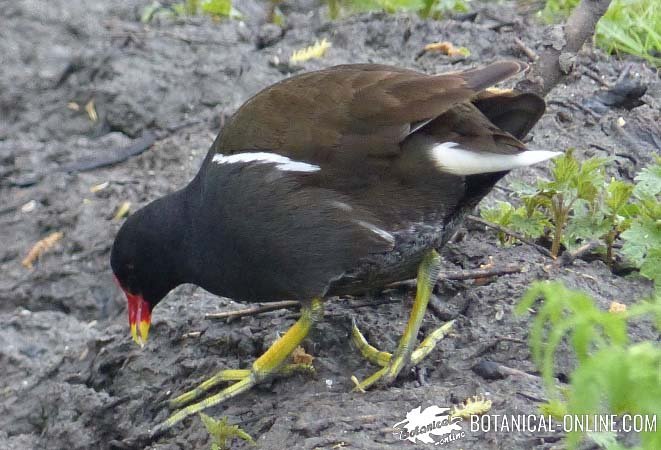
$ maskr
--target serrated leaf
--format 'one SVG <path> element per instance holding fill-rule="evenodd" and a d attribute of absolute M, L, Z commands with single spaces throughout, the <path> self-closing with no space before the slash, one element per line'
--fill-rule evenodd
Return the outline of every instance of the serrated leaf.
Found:
<path fill-rule="evenodd" d="M 511 222 L 511 218 L 514 211 L 514 207 L 510 203 L 497 200 L 495 206 L 483 208 L 480 212 L 481 217 L 488 221 L 504 227 L 509 227 Z M 500 231 L 498 233 L 498 237 L 500 244 L 504 246 L 512 243 L 513 239 Z"/>
<path fill-rule="evenodd" d="M 605 202 L 611 213 L 617 215 L 621 214 L 621 210 L 624 208 L 631 197 L 634 187 L 632 184 L 625 181 L 617 180 L 613 180 L 606 186 L 606 198 Z"/>
<path fill-rule="evenodd" d="M 654 281 L 656 289 L 661 289 L 661 246 L 650 248 L 640 267 L 640 274 L 653 281 Z"/>
<path fill-rule="evenodd" d="M 513 180 L 509 186 L 516 195 L 520 197 L 536 195 L 538 190 L 535 186 L 531 185 L 520 180 Z"/>
<path fill-rule="evenodd" d="M 648 217 L 640 217 L 632 223 L 629 229 L 622 233 L 622 237 L 624 241 L 622 252 L 635 264 L 639 267 L 641 267 L 648 253 L 651 248 L 661 248 L 661 225 L 655 220 Z"/>
<path fill-rule="evenodd" d="M 515 230 L 532 238 L 537 238 L 543 236 L 545 233 L 546 229 L 551 227 L 551 224 L 549 220 L 541 211 L 535 210 L 529 215 L 526 207 L 519 207 L 510 215 L 510 227 Z"/>
<path fill-rule="evenodd" d="M 570 185 L 571 180 L 576 177 L 579 171 L 579 166 L 577 161 L 573 154 L 573 149 L 570 149 L 559 157 L 553 159 L 553 165 L 552 169 L 553 179 L 551 186 L 558 191 L 565 191 Z"/>
<path fill-rule="evenodd" d="M 642 198 L 648 196 L 654 197 L 661 194 L 661 160 L 657 160 L 656 164 L 652 165 L 641 170 L 641 172 L 635 177 L 636 185 L 634 189 L 634 195 L 639 198 Z"/>
<path fill-rule="evenodd" d="M 511 217 L 514 211 L 514 207 L 510 203 L 502 201 L 496 201 L 495 206 L 491 207 L 482 208 L 481 212 L 481 216 L 486 220 L 503 226 L 509 226 Z"/>
<path fill-rule="evenodd" d="M 579 199 L 574 203 L 573 215 L 568 222 L 564 232 L 563 244 L 569 249 L 573 249 L 587 241 L 599 239 L 609 232 L 612 225 L 604 216 L 603 211 L 592 211 L 588 202 L 583 199 Z"/>

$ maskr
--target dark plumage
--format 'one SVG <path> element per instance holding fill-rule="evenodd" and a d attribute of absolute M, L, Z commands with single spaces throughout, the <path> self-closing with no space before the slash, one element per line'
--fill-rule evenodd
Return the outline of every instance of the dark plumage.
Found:
<path fill-rule="evenodd" d="M 532 94 L 475 95 L 487 87 L 518 72 L 524 65 L 514 62 L 500 62 L 483 69 L 435 76 L 383 65 L 346 65 L 292 77 L 268 88 L 246 102 L 216 139 L 195 179 L 182 190 L 154 202 L 128 219 L 118 235 L 112 253 L 112 267 L 121 283 L 132 292 L 142 294 L 152 307 L 171 289 L 182 283 L 196 283 L 213 293 L 247 301 L 298 299 L 361 291 L 414 275 L 423 250 L 430 247 L 440 248 L 450 236 L 461 216 L 481 199 L 506 172 L 464 176 L 444 173 L 432 164 L 426 152 L 410 143 L 412 136 L 426 135 L 438 142 L 454 141 L 476 152 L 513 153 L 525 149 L 519 140 L 544 112 L 544 101 Z M 268 151 L 321 168 L 313 172 L 282 171 L 277 164 L 253 162 L 226 164 L 212 163 L 213 155 Z M 391 234 L 395 243 L 360 225 L 364 222 Z"/>
<path fill-rule="evenodd" d="M 424 255 L 431 249 L 441 249 L 464 217 L 508 170 L 548 159 L 555 153 L 527 151 L 520 140 L 544 113 L 544 100 L 532 94 L 484 91 L 490 86 L 525 69 L 522 63 L 507 61 L 464 72 L 432 76 L 389 66 L 365 64 L 339 66 L 286 79 L 253 96 L 239 109 L 214 142 L 197 176 L 183 189 L 156 201 L 129 217 L 115 239 L 111 260 L 112 268 L 128 297 L 133 324 L 147 322 L 152 308 L 177 284 L 194 283 L 213 293 L 243 301 L 302 300 L 372 290 L 398 280 L 414 277 Z M 146 339 L 134 327 L 134 337 Z"/>

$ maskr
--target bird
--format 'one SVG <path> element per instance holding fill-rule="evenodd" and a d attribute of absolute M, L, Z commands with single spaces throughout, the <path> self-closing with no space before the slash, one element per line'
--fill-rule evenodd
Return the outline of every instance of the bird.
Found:
<path fill-rule="evenodd" d="M 127 218 L 117 234 L 109 258 L 114 276 L 127 298 L 129 322 L 133 339 L 142 346 L 147 339 L 153 309 L 174 287 L 188 282 L 215 294 L 244 302 L 298 300 L 302 303 L 300 319 L 246 370 L 222 370 L 196 388 L 170 401 L 172 408 L 181 408 L 154 429 L 160 431 L 171 428 L 186 417 L 238 395 L 269 378 L 298 369 L 287 359 L 323 315 L 323 303 L 328 297 L 371 293 L 390 283 L 417 277 L 417 291 L 409 320 L 395 351 L 380 360 L 369 345 L 359 346 L 365 357 L 382 367 L 355 387 L 361 390 L 392 383 L 405 366 L 418 362 L 432 350 L 442 330 L 433 333 L 415 350 L 416 337 L 441 265 L 439 253 L 465 218 L 508 171 L 541 162 L 561 154 L 557 151 L 528 149 L 521 141 L 545 112 L 545 101 L 536 94 L 492 88 L 495 84 L 527 70 L 527 64 L 504 59 L 476 69 L 432 75 L 413 70 L 380 64 L 347 64 L 296 75 L 273 84 L 250 98 L 238 109 L 213 142 L 196 176 L 184 187 L 150 203 Z M 185 407 L 222 381 L 234 382 L 218 393 Z"/>

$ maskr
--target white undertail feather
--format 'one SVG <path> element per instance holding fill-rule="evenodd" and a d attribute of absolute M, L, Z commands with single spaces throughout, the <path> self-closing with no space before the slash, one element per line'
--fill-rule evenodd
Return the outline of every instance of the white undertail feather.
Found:
<path fill-rule="evenodd" d="M 430 151 L 431 158 L 438 169 L 444 172 L 462 176 L 504 171 L 531 165 L 559 156 L 562 152 L 539 150 L 527 150 L 514 154 L 502 154 L 476 151 L 460 148 L 456 142 L 445 142 L 433 146 Z"/>

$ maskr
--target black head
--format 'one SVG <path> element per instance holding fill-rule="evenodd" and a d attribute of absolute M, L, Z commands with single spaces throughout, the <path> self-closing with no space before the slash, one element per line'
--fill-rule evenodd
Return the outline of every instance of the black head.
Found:
<path fill-rule="evenodd" d="M 181 283 L 177 262 L 181 260 L 179 253 L 181 246 L 181 232 L 177 230 L 175 217 L 169 214 L 171 210 L 167 205 L 172 199 L 165 197 L 150 204 L 129 217 L 118 232 L 111 253 L 111 266 L 116 280 L 126 295 L 128 302 L 129 323 L 134 340 L 142 346 L 146 340 L 151 320 L 151 311 L 171 290 Z"/>

